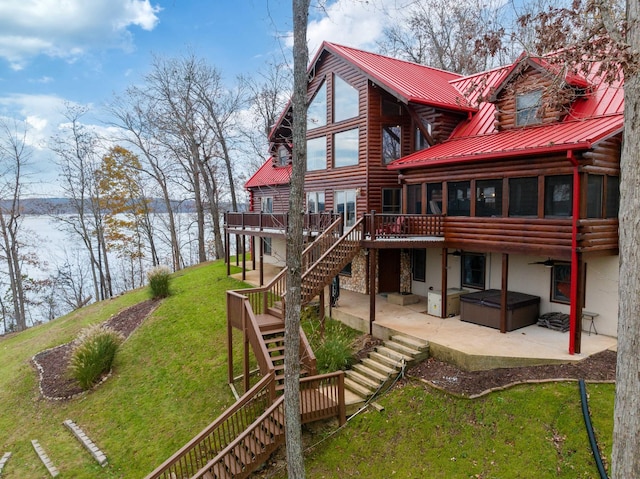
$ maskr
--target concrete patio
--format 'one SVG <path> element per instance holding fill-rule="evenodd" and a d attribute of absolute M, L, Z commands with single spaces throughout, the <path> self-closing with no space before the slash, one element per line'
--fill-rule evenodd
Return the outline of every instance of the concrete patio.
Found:
<path fill-rule="evenodd" d="M 385 339 L 394 334 L 403 334 L 429 341 L 431 356 L 453 363 L 466 370 L 479 370 L 506 367 L 575 362 L 602 351 L 617 348 L 616 338 L 583 332 L 581 354 L 569 354 L 569 334 L 533 325 L 502 334 L 498 330 L 461 321 L 458 316 L 443 319 L 426 314 L 427 308 L 426 298 L 420 297 L 417 303 L 402 306 L 388 301 L 385 295 L 377 295 L 373 335 Z M 326 308 L 326 314 L 362 332 L 369 333 L 369 296 L 342 289 L 337 308 Z M 267 282 L 281 269 L 271 265 L 265 265 L 263 281 Z M 245 282 L 257 285 L 258 272 L 247 270 Z M 241 280 L 242 273 L 232 275 Z M 329 298 L 328 289 L 324 297 Z"/>

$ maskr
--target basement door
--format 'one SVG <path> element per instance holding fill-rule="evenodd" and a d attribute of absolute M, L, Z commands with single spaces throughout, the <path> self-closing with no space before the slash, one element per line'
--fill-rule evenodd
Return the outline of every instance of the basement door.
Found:
<path fill-rule="evenodd" d="M 378 293 L 400 292 L 400 255 L 401 251 L 398 249 L 380 249 L 378 253 Z"/>

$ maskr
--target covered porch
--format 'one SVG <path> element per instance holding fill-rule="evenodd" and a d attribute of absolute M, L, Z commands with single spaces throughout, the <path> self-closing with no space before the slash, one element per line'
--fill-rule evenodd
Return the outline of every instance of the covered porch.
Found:
<path fill-rule="evenodd" d="M 418 295 L 419 302 L 413 304 L 401 305 L 388 301 L 385 294 L 377 294 L 375 302 L 375 320 L 372 326 L 374 336 L 385 339 L 394 334 L 398 333 L 429 341 L 431 356 L 454 364 L 466 370 L 474 370 L 547 364 L 575 362 L 602 351 L 616 348 L 617 342 L 615 338 L 585 331 L 582 337 L 582 348 L 580 354 L 568 354 L 567 345 L 569 332 L 561 332 L 533 325 L 502 334 L 496 329 L 461 321 L 459 316 L 444 318 L 427 315 L 427 299 Z M 370 296 L 342 289 L 337 307 L 325 309 L 327 315 L 365 333 L 369 332 Z M 251 284 L 257 284 L 259 280 L 259 271 L 246 270 L 245 281 Z M 270 266 L 265 275 L 270 279 L 281 269 Z M 242 280 L 242 272 L 234 276 Z M 327 291 L 324 298 L 330 297 Z"/>

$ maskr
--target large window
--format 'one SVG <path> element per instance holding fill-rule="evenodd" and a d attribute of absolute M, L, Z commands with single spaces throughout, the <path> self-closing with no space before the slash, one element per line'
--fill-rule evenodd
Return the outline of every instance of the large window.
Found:
<path fill-rule="evenodd" d="M 447 214 L 450 216 L 470 216 L 470 197 L 471 193 L 469 180 L 464 182 L 454 182 L 448 183 L 448 193 Z"/>
<path fill-rule="evenodd" d="M 335 211 L 339 214 L 343 215 L 343 221 L 345 226 L 351 226 L 355 224 L 356 204 L 356 190 L 342 190 L 340 191 L 335 191 Z"/>
<path fill-rule="evenodd" d="M 271 197 L 262 197 L 261 200 L 261 210 L 259 210 L 263 213 L 273 213 L 273 198 Z"/>
<path fill-rule="evenodd" d="M 545 216 L 552 217 L 570 217 L 572 214 L 572 175 L 563 175 L 561 176 L 551 176 L 545 178 Z"/>
<path fill-rule="evenodd" d="M 414 281 L 426 282 L 426 249 L 412 249 L 412 277 Z"/>
<path fill-rule="evenodd" d="M 484 289 L 485 285 L 485 274 L 486 260 L 484 254 L 470 253 L 462 253 L 461 260 L 461 268 L 462 286 L 479 289 Z"/>
<path fill-rule="evenodd" d="M 497 217 L 502 216 L 502 179 L 494 179 L 490 180 L 480 180 L 476 182 L 476 216 L 483 217 Z"/>
<path fill-rule="evenodd" d="M 422 214 L 422 183 L 417 185 L 407 185 L 407 214 Z"/>
<path fill-rule="evenodd" d="M 324 191 L 317 191 L 313 192 L 307 192 L 307 211 L 310 213 L 319 213 L 325 211 L 325 195 Z"/>
<path fill-rule="evenodd" d="M 334 122 L 338 122 L 344 120 L 356 117 L 359 115 L 359 99 L 358 90 L 343 80 L 338 76 L 334 76 Z"/>
<path fill-rule="evenodd" d="M 272 238 L 270 237 L 266 237 L 262 238 L 263 249 L 263 253 L 266 255 L 272 255 Z"/>
<path fill-rule="evenodd" d="M 427 214 L 442 214 L 442 183 L 428 183 L 427 186 Z"/>
<path fill-rule="evenodd" d="M 327 125 L 327 106 L 326 83 L 324 81 L 322 85 L 318 90 L 308 107 L 307 114 L 307 129 L 309 130 Z"/>
<path fill-rule="evenodd" d="M 570 304 L 571 276 L 571 267 L 569 263 L 557 263 L 552 266 L 551 274 L 552 276 L 552 282 L 551 301 L 561 303 Z"/>
<path fill-rule="evenodd" d="M 618 218 L 619 202 L 619 177 L 613 176 L 607 176 L 606 208 L 606 218 Z"/>
<path fill-rule="evenodd" d="M 382 136 L 382 150 L 383 162 L 387 164 L 401 157 L 401 127 L 396 125 L 394 126 L 384 126 Z"/>
<path fill-rule="evenodd" d="M 599 175 L 588 175 L 587 180 L 587 210 L 586 214 L 587 218 L 602 218 L 603 214 L 603 197 L 604 177 Z"/>
<path fill-rule="evenodd" d="M 353 166 L 358 164 L 359 128 L 354 129 L 334 134 L 334 167 Z"/>
<path fill-rule="evenodd" d="M 542 94 L 542 90 L 535 90 L 524 93 L 520 93 L 516 95 L 516 126 L 523 126 L 540 123 L 541 119 L 538 114 L 540 107 Z"/>
<path fill-rule="evenodd" d="M 519 217 L 526 216 L 532 216 L 534 217 L 538 215 L 538 177 L 526 177 L 524 178 L 511 178 L 509 181 L 509 216 Z"/>
<path fill-rule="evenodd" d="M 307 140 L 307 171 L 326 169 L 326 137 L 321 137 Z"/>
<path fill-rule="evenodd" d="M 393 214 L 397 214 L 401 213 L 401 189 L 397 188 L 391 189 L 383 189 L 382 192 L 383 199 L 382 210 L 383 213 Z"/>

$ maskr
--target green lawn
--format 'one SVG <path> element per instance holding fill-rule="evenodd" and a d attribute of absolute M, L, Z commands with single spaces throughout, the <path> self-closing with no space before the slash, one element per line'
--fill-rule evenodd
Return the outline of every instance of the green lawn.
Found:
<path fill-rule="evenodd" d="M 40 399 L 37 386 L 37 375 L 29 359 L 39 351 L 70 341 L 86 325 L 100 322 L 124 308 L 147 298 L 146 291 L 136 291 L 86 308 L 52 322 L 0 340 L 0 456 L 7 450 L 14 454 L 3 471 L 3 479 L 50 477 L 32 450 L 31 439 L 37 439 L 61 472 L 60 478 L 139 478 L 151 471 L 234 401 L 227 383 L 225 290 L 241 287 L 241 283 L 226 277 L 226 268 L 220 261 L 182 271 L 173 277 L 172 294 L 124 344 L 117 354 L 113 377 L 94 391 L 68 402 L 53 402 Z M 308 478 L 366 476 L 373 478 L 460 478 L 597 477 L 582 419 L 577 383 L 517 387 L 472 401 L 454 398 L 413 383 L 378 400 L 386 410 L 361 414 L 346 427 L 307 454 Z M 587 385 L 597 436 L 608 458 L 610 454 L 614 387 L 610 385 Z M 101 469 L 61 424 L 67 417 L 78 424 L 108 457 L 110 465 Z M 240 372 L 240 360 L 236 358 L 236 372 Z"/>

